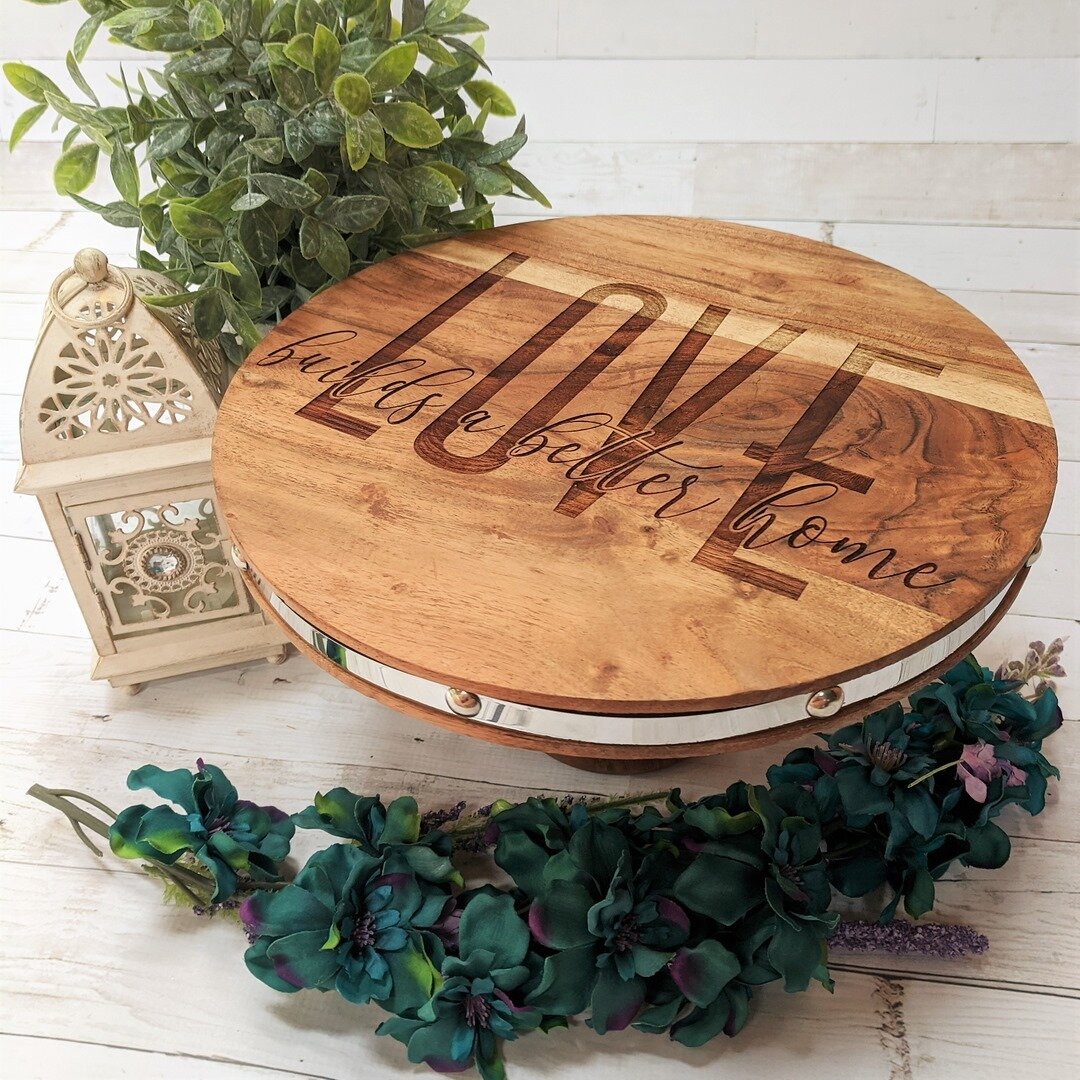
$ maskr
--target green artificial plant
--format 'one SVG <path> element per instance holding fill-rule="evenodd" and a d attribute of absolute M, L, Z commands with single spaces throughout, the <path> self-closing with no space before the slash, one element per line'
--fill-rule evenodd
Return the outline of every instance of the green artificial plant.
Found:
<path fill-rule="evenodd" d="M 511 99 L 488 79 L 481 35 L 487 24 L 466 13 L 464 0 L 366 0 L 78 0 L 88 15 L 67 55 L 67 72 L 85 101 L 74 100 L 45 74 L 21 62 L 4 64 L 10 84 L 33 103 L 12 126 L 11 148 L 49 111 L 67 128 L 54 174 L 56 189 L 115 225 L 137 229 L 138 264 L 194 289 L 193 321 L 200 338 L 221 338 L 231 360 L 238 361 L 261 337 L 257 324 L 279 318 L 325 287 L 389 255 L 438 238 L 492 226 L 491 197 L 508 194 L 547 203 L 541 192 L 509 162 L 527 141 L 523 120 L 512 134 L 492 143 L 483 134 L 489 115 L 513 116 Z M 95 34 L 101 30 L 133 49 L 169 55 L 163 68 L 143 67 L 132 79 L 119 70 L 126 106 L 103 106 L 79 67 Z M 104 154 L 119 199 L 101 205 L 83 197 Z M 192 301 L 187 293 L 147 298 L 160 306 Z"/>

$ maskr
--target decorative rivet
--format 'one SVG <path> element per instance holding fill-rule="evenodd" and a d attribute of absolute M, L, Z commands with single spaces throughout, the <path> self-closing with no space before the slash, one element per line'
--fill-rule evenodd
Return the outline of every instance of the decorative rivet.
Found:
<path fill-rule="evenodd" d="M 1041 556 L 1043 548 L 1043 544 L 1040 537 L 1035 547 L 1025 562 L 1025 566 L 1028 567 L 1032 566 Z"/>
<path fill-rule="evenodd" d="M 241 571 L 245 571 L 249 569 L 249 564 L 244 558 L 238 546 L 234 543 L 231 549 L 231 556 L 234 563 Z"/>
<path fill-rule="evenodd" d="M 816 692 L 810 696 L 806 704 L 806 711 L 811 717 L 822 718 L 831 717 L 841 710 L 844 699 L 844 693 L 842 687 L 834 686 Z"/>
<path fill-rule="evenodd" d="M 482 703 L 478 696 L 468 691 L 455 688 L 448 688 L 445 697 L 448 707 L 456 714 L 467 717 L 474 717 L 480 712 Z"/>

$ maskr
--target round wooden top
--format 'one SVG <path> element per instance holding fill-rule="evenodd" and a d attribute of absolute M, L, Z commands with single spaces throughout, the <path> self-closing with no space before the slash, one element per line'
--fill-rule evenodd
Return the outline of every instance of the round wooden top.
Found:
<path fill-rule="evenodd" d="M 1033 550 L 1051 504 L 1057 449 L 1046 405 L 1025 368 L 995 333 L 949 298 L 900 272 L 842 249 L 777 232 L 696 219 L 598 217 L 541 221 L 470 234 L 388 259 L 319 295 L 282 322 L 249 357 L 224 398 L 214 438 L 214 474 L 221 508 L 246 558 L 289 605 L 326 634 L 372 659 L 426 679 L 523 704 L 601 714 L 662 714 L 735 708 L 826 687 L 883 666 L 942 638 L 1001 591 Z"/>

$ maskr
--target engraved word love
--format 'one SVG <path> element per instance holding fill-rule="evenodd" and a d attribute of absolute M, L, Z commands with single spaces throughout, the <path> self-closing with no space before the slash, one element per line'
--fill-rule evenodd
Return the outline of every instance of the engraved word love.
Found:
<path fill-rule="evenodd" d="M 338 408 L 344 399 L 370 388 L 374 374 L 415 374 L 380 384 L 374 407 L 388 413 L 389 423 L 400 423 L 429 411 L 433 414 L 414 441 L 415 452 L 429 464 L 458 474 L 489 473 L 524 453 L 541 434 L 558 429 L 557 416 L 667 309 L 666 299 L 653 289 L 626 283 L 601 284 L 579 296 L 478 381 L 466 366 L 418 373 L 424 362 L 401 357 L 409 350 L 527 260 L 513 252 L 482 273 L 365 360 L 339 364 L 327 350 L 355 338 L 355 331 L 335 330 L 280 346 L 257 362 L 265 367 L 291 360 L 329 386 L 297 414 L 365 441 L 380 427 Z M 935 376 L 943 370 L 941 365 L 856 344 L 784 437 L 773 447 L 754 442 L 743 452 L 761 467 L 692 558 L 697 564 L 796 600 L 808 584 L 798 576 L 753 564 L 737 553 L 779 543 L 792 550 L 822 544 L 844 564 L 866 561 L 868 580 L 896 578 L 908 589 L 938 588 L 955 579 L 934 579 L 939 566 L 931 560 L 902 568 L 892 566 L 899 552 L 829 532 L 829 522 L 819 514 L 808 516 L 799 528 L 774 536 L 777 512 L 784 508 L 826 501 L 842 490 L 866 494 L 874 478 L 813 459 L 811 450 L 874 364 L 897 365 Z M 553 510 L 570 517 L 582 514 L 613 488 L 611 476 L 624 477 L 641 463 L 642 449 L 663 450 L 679 445 L 677 437 L 805 332 L 806 327 L 787 322 L 674 407 L 662 412 L 669 397 L 731 309 L 710 304 L 667 357 L 618 422 L 602 413 L 577 416 L 599 418 L 610 429 L 602 448 L 603 470 L 566 471 L 571 484 Z M 628 297 L 638 305 L 608 337 L 509 427 L 491 425 L 487 403 L 602 302 L 614 296 Z M 493 433 L 491 444 L 479 454 L 463 455 L 447 449 L 447 440 L 458 430 Z M 674 497 L 662 509 L 668 517 L 705 508 L 673 509 L 698 477 L 694 472 L 680 481 Z M 444 407 L 442 387 L 471 383 L 457 399 Z M 421 394 L 404 403 L 395 396 L 404 388 Z M 814 482 L 784 491 L 793 476 Z M 639 494 L 658 494 L 647 482 Z"/>

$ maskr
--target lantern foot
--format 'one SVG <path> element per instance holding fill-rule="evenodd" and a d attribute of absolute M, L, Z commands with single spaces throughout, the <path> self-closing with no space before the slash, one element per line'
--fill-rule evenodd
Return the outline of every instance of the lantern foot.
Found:
<path fill-rule="evenodd" d="M 280 665 L 286 661 L 288 653 L 288 645 L 283 645 L 277 650 L 267 655 L 265 660 L 272 665 Z"/>
<path fill-rule="evenodd" d="M 124 693 L 130 696 L 136 696 L 143 688 L 143 683 L 131 683 L 121 687 Z"/>

